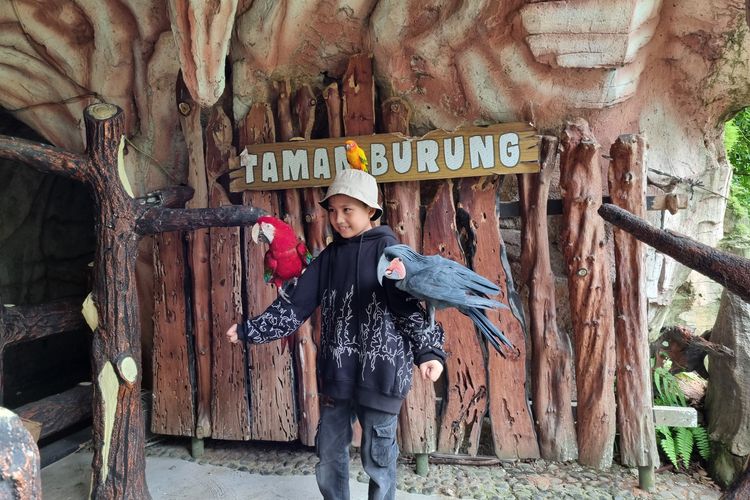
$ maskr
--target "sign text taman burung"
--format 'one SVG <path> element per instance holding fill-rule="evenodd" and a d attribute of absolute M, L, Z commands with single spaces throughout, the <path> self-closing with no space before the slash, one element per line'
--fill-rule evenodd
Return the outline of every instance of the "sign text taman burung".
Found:
<path fill-rule="evenodd" d="M 369 163 L 369 171 L 380 183 L 522 173 L 539 171 L 538 144 L 535 128 L 519 122 L 481 127 L 462 128 L 454 132 L 435 130 L 421 137 L 407 137 L 400 134 L 379 134 L 364 136 L 248 145 L 240 156 L 240 168 L 231 171 L 231 191 L 286 189 L 329 185 L 338 171 L 348 168 L 344 141 L 353 138 L 366 153 Z"/>

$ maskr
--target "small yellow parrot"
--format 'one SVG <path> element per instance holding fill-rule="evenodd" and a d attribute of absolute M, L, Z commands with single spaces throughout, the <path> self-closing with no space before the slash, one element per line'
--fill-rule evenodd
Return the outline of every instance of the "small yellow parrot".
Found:
<path fill-rule="evenodd" d="M 347 160 L 351 168 L 368 172 L 368 161 L 363 149 L 359 147 L 355 141 L 351 140 L 347 140 L 345 143 L 346 154 Z"/>

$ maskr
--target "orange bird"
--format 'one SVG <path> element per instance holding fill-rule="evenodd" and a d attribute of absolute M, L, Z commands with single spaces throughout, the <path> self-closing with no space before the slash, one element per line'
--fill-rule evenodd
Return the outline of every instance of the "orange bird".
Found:
<path fill-rule="evenodd" d="M 346 154 L 347 160 L 351 168 L 368 172 L 368 161 L 363 149 L 359 147 L 355 141 L 351 140 L 345 141 Z"/>

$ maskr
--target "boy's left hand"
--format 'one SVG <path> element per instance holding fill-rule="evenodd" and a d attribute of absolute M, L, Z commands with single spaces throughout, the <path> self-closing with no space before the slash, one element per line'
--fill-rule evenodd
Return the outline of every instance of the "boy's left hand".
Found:
<path fill-rule="evenodd" d="M 424 380 L 430 379 L 433 383 L 439 378 L 443 370 L 443 365 L 440 361 L 436 360 L 429 360 L 419 365 L 419 369 Z"/>

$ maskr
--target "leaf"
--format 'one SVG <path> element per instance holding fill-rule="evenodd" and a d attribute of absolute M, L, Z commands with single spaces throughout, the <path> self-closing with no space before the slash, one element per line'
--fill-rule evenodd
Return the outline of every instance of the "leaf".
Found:
<path fill-rule="evenodd" d="M 679 467 L 677 459 L 677 451 L 675 446 L 675 442 L 670 429 L 662 426 L 658 427 L 663 437 L 659 442 L 660 445 L 665 454 L 670 461 L 675 467 Z"/>
<path fill-rule="evenodd" d="M 703 460 L 709 460 L 711 456 L 711 451 L 710 440 L 707 431 L 704 427 L 701 426 L 690 429 L 693 435 L 694 441 L 699 454 Z"/>
<path fill-rule="evenodd" d="M 676 427 L 675 442 L 678 456 L 685 468 L 689 467 L 694 446 L 693 434 L 689 428 L 683 427 Z"/>

